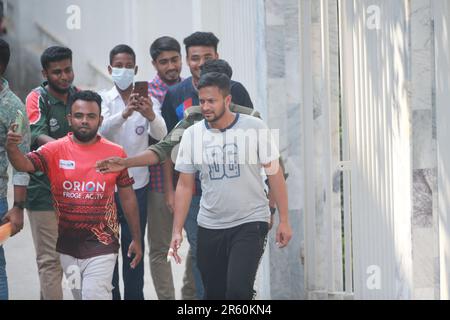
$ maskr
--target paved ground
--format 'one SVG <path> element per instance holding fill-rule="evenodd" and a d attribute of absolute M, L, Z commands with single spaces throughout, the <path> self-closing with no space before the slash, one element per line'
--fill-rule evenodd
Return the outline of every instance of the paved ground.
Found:
<path fill-rule="evenodd" d="M 18 234 L 7 241 L 4 245 L 7 263 L 7 269 L 10 300 L 24 299 L 29 300 L 35 300 L 39 299 L 39 282 L 35 258 L 36 258 L 29 224 L 26 213 L 24 229 Z M 155 300 L 157 299 L 150 274 L 148 249 L 146 246 L 146 251 L 144 257 L 145 268 L 144 291 L 145 299 Z M 184 263 L 177 265 L 172 262 L 172 268 L 174 277 L 176 293 L 176 298 L 180 300 L 181 294 L 180 292 L 182 283 L 182 279 L 184 271 Z M 182 257 L 185 257 L 188 249 L 187 241 L 184 241 L 181 250 Z M 64 299 L 73 299 L 72 295 L 69 289 L 64 289 Z M 12 199 L 11 188 L 9 188 L 8 201 L 11 207 Z M 122 286 L 120 291 L 124 292 Z"/>

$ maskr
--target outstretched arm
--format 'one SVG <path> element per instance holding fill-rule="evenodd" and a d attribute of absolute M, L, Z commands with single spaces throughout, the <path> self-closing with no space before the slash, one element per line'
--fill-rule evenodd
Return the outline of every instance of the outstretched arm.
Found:
<path fill-rule="evenodd" d="M 172 150 L 176 145 L 180 143 L 181 139 L 186 128 L 187 128 L 194 124 L 195 117 L 189 117 L 178 122 L 176 126 L 159 142 L 149 147 L 149 149 L 153 151 L 158 155 L 160 162 L 165 162 L 166 158 L 169 157 Z"/>
<path fill-rule="evenodd" d="M 6 145 L 6 149 L 8 156 L 8 158 L 13 167 L 18 171 L 25 172 L 31 172 L 29 173 L 35 172 L 35 168 L 33 164 L 20 150 L 18 146 L 22 141 L 22 135 L 14 132 L 17 128 L 17 124 L 13 124 L 9 129 L 7 137 Z"/>
<path fill-rule="evenodd" d="M 119 172 L 125 169 L 132 167 L 142 167 L 157 164 L 159 163 L 159 156 L 153 151 L 148 149 L 140 153 L 135 156 L 126 158 L 116 157 L 108 158 L 103 160 L 97 161 L 96 165 L 96 169 L 102 173 Z"/>
<path fill-rule="evenodd" d="M 125 158 L 114 157 L 102 160 L 97 162 L 96 167 L 101 173 L 119 172 L 127 168 L 154 165 L 164 162 L 172 150 L 174 146 L 178 144 L 180 141 L 185 129 L 194 124 L 194 119 L 188 118 L 190 119 L 184 119 L 179 122 L 174 129 L 169 132 L 160 142 L 151 146 L 146 150 L 133 157 Z"/>

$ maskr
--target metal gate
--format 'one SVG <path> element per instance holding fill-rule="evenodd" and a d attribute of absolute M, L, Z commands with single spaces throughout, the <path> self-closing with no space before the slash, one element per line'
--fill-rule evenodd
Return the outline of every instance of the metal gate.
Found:
<path fill-rule="evenodd" d="M 407 82 L 408 3 L 404 1 L 300 1 L 299 5 L 301 9 L 300 34 L 302 46 L 302 67 L 305 128 L 305 181 L 314 182 L 314 188 L 307 188 L 305 196 L 305 250 L 306 288 L 309 298 L 411 299 L 412 289 L 411 223 L 411 160 Z"/>

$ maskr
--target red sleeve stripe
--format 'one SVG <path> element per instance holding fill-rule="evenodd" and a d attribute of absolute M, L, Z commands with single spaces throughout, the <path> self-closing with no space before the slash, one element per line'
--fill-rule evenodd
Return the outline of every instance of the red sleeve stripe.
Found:
<path fill-rule="evenodd" d="M 45 173 L 49 171 L 48 170 L 47 164 L 44 158 L 38 152 L 34 151 L 29 153 L 25 155 L 32 163 L 35 169 L 35 171 L 40 171 Z"/>
<path fill-rule="evenodd" d="M 118 187 L 122 188 L 126 187 L 131 186 L 134 184 L 134 179 L 133 177 L 129 177 L 128 174 L 126 176 L 120 175 L 122 176 L 118 178 L 116 183 Z"/>
<path fill-rule="evenodd" d="M 31 125 L 36 124 L 41 118 L 41 111 L 39 105 L 40 97 L 40 93 L 34 90 L 27 96 L 26 101 L 26 109 L 30 124 Z"/>

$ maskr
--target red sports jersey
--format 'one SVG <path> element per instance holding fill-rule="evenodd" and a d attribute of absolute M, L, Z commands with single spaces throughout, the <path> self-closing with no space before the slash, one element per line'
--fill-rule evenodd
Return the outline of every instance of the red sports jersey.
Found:
<path fill-rule="evenodd" d="M 126 157 L 123 148 L 99 136 L 96 143 L 89 145 L 76 144 L 73 140 L 73 133 L 69 133 L 67 136 L 41 146 L 38 150 L 28 153 L 27 157 L 31 160 L 36 170 L 46 173 L 50 181 L 54 205 L 58 218 L 58 232 L 57 251 L 80 259 L 84 259 L 104 254 L 117 253 L 119 248 L 118 235 L 118 225 L 117 212 L 114 200 L 115 186 L 124 187 L 133 185 L 133 179 L 129 177 L 127 170 L 117 173 L 102 174 L 96 171 L 96 161 L 113 156 Z"/>

